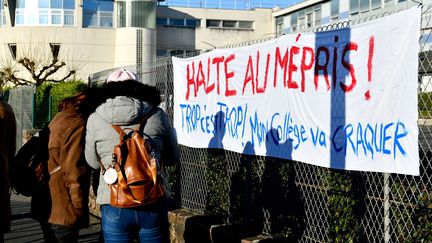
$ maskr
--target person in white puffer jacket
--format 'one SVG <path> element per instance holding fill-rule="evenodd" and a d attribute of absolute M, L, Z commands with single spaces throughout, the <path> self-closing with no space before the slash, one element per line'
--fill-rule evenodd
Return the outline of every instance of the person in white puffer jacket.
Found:
<path fill-rule="evenodd" d="M 86 130 L 85 156 L 88 164 L 95 169 L 100 169 L 101 161 L 106 169 L 112 162 L 112 157 L 114 146 L 119 143 L 119 135 L 111 125 L 118 125 L 123 128 L 137 128 L 144 117 L 151 113 L 146 122 L 143 132 L 151 138 L 156 159 L 160 161 L 166 166 L 173 165 L 179 161 L 179 152 L 176 137 L 170 121 L 165 112 L 157 106 L 161 103 L 159 91 L 155 88 L 138 82 L 136 74 L 124 69 L 120 69 L 109 75 L 102 91 L 105 100 L 88 119 Z M 101 205 L 102 229 L 105 242 L 128 242 L 137 237 L 143 242 L 166 242 L 168 226 L 166 200 L 147 206 L 143 206 L 135 208 L 118 208 L 110 205 L 110 189 L 101 174 L 97 194 L 97 203 Z"/>

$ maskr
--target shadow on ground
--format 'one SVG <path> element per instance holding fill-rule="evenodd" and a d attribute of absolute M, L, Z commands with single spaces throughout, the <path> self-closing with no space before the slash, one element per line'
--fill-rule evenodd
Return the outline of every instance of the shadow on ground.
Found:
<path fill-rule="evenodd" d="M 11 228 L 11 232 L 5 234 L 4 241 L 6 243 L 24 243 L 28 242 L 37 243 L 42 243 L 44 242 L 42 233 L 41 228 L 38 222 L 30 217 L 30 198 L 19 195 L 11 194 L 12 217 Z M 92 217 L 90 221 L 91 224 L 89 228 L 81 230 L 79 240 L 80 243 L 94 243 L 99 242 L 100 226 L 99 220 L 93 217 Z"/>

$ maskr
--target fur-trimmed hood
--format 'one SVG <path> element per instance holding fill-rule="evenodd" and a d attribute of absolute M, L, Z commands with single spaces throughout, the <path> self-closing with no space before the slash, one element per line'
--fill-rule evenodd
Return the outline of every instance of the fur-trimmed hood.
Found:
<path fill-rule="evenodd" d="M 148 102 L 139 100 L 134 98 L 123 96 L 119 96 L 107 99 L 105 103 L 101 104 L 96 110 L 96 114 L 98 114 L 102 119 L 111 124 L 116 125 L 129 125 L 138 123 L 142 118 L 145 115 L 151 110 L 152 106 Z"/>

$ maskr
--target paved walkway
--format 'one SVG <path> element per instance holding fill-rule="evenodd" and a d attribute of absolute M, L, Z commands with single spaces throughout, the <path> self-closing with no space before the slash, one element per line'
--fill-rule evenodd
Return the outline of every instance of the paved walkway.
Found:
<path fill-rule="evenodd" d="M 11 198 L 12 212 L 11 232 L 6 234 L 5 235 L 5 243 L 26 243 L 28 242 L 43 243 L 43 237 L 42 232 L 40 226 L 38 222 L 30 218 L 30 198 L 19 195 L 12 194 Z M 91 217 L 90 223 L 90 227 L 86 229 L 81 230 L 80 233 L 79 242 L 85 242 L 87 243 L 98 242 L 99 235 L 100 231 L 100 226 L 99 222 L 95 217 Z"/>

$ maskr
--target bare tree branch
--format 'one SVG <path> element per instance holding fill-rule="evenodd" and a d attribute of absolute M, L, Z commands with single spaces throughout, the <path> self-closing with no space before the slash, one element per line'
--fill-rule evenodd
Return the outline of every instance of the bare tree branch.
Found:
<path fill-rule="evenodd" d="M 43 74 L 46 74 L 41 78 L 39 79 L 43 80 L 47 80 L 49 76 L 57 72 L 58 70 L 66 65 L 64 62 L 61 62 L 57 60 L 53 60 L 51 64 L 47 66 L 45 66 L 41 69 L 40 74 L 39 76 Z"/>
<path fill-rule="evenodd" d="M 32 77 L 36 82 L 37 85 L 37 82 L 38 78 L 35 73 L 35 62 L 31 61 L 29 58 L 25 57 L 26 58 L 19 59 L 18 62 L 19 63 L 26 68 L 31 75 Z"/>
<path fill-rule="evenodd" d="M 67 75 L 62 78 L 58 79 L 49 79 L 50 76 L 57 73 L 62 68 L 66 66 L 65 62 L 53 59 L 48 65 L 44 65 L 39 69 L 36 68 L 36 63 L 28 58 L 27 57 L 20 59 L 19 58 L 18 63 L 20 64 L 29 72 L 34 82 L 28 80 L 20 79 L 20 81 L 16 81 L 19 79 L 13 74 L 11 78 L 16 85 L 23 85 L 31 83 L 35 83 L 36 87 L 46 82 L 62 82 L 64 81 L 76 73 L 76 70 L 72 70 L 68 71 Z"/>
<path fill-rule="evenodd" d="M 39 44 L 35 46 L 29 46 L 27 52 L 22 52 L 21 58 L 17 58 L 17 61 L 11 60 L 8 64 L 0 66 L 0 90 L 3 84 L 8 82 L 17 86 L 31 84 L 39 86 L 47 82 L 52 82 L 54 83 L 63 82 L 70 78 L 74 77 L 80 67 L 76 66 L 75 67 L 73 62 L 68 64 L 58 58 L 54 59 L 51 54 L 51 52 L 43 48 L 43 45 Z M 17 70 L 23 70 L 20 72 Z"/>
<path fill-rule="evenodd" d="M 2 81 L 2 86 L 3 86 L 8 82 L 9 82 L 15 85 L 26 85 L 32 83 L 31 81 L 16 77 L 15 73 L 18 72 L 11 66 L 6 66 L 6 67 L 0 70 L 0 78 Z"/>
<path fill-rule="evenodd" d="M 74 70 L 70 70 L 68 74 L 62 79 L 61 80 L 57 80 L 49 79 L 45 80 L 45 82 L 54 82 L 54 83 L 58 82 L 62 82 L 66 80 L 68 78 L 76 73 L 76 71 Z"/>

